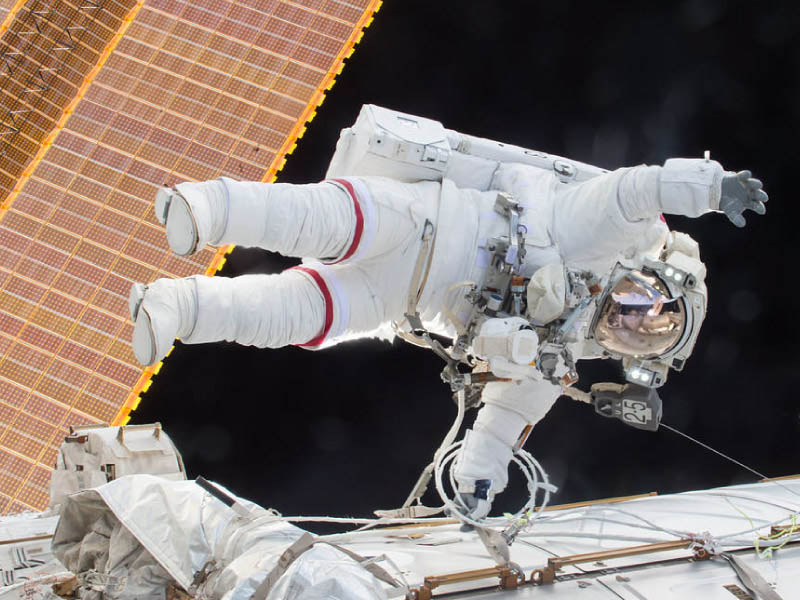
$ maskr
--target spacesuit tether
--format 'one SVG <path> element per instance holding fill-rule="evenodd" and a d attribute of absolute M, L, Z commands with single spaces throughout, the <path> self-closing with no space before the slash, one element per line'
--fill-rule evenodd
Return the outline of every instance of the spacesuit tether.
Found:
<path fill-rule="evenodd" d="M 692 350 L 706 311 L 705 271 L 696 242 L 685 234 L 669 231 L 661 213 L 698 217 L 708 212 L 723 211 L 736 226 L 744 226 L 743 210 L 764 214 L 767 195 L 749 172 L 729 173 L 711 159 L 669 159 L 664 166 L 641 166 L 608 172 L 586 164 L 448 131 L 437 122 L 366 105 L 352 128 L 343 130 L 325 182 L 305 186 L 224 180 L 184 184 L 158 192 L 155 209 L 173 252 L 189 256 L 208 244 L 253 246 L 304 259 L 302 265 L 275 275 L 249 275 L 233 278 L 195 276 L 134 285 L 131 294 L 134 354 L 145 365 L 162 360 L 178 336 L 185 344 L 225 340 L 262 347 L 326 347 L 348 339 L 398 336 L 432 348 L 447 362 L 442 376 L 454 391 L 464 389 L 484 403 L 458 457 L 454 476 L 475 520 L 486 516 L 494 495 L 506 488 L 508 463 L 531 429 L 576 380 L 575 360 L 611 357 L 622 361 L 628 385 L 601 384 L 593 388 L 593 402 L 600 413 L 649 430 L 658 426 L 661 404 L 653 389 L 665 383 L 668 369 L 681 370 Z M 430 333 L 451 337 L 453 345 L 446 349 Z"/>

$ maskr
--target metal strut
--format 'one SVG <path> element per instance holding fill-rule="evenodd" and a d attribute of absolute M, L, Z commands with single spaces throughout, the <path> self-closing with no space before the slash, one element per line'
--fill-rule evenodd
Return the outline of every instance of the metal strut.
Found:
<path fill-rule="evenodd" d="M 516 568 L 500 566 L 495 566 L 489 568 L 466 571 L 437 576 L 431 576 L 425 577 L 423 585 L 419 587 L 410 589 L 407 598 L 411 600 L 431 600 L 433 589 L 445 585 L 499 577 L 499 588 L 506 590 L 515 589 L 525 581 L 524 573 Z"/>
<path fill-rule="evenodd" d="M 697 547 L 694 540 L 681 539 L 676 541 L 642 545 L 612 550 L 550 558 L 546 567 L 532 571 L 529 581 L 535 585 L 551 584 L 556 581 L 556 572 L 565 566 L 591 562 L 605 561 L 611 559 L 689 548 L 694 547 L 694 558 L 698 560 L 705 560 L 711 557 L 705 548 Z"/>

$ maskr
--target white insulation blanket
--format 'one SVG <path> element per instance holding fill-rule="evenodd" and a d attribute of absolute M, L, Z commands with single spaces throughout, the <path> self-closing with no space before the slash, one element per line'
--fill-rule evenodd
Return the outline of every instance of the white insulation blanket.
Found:
<path fill-rule="evenodd" d="M 191 481 L 168 481 L 149 475 L 131 475 L 71 496 L 66 500 L 53 542 L 53 552 L 67 568 L 78 575 L 80 598 L 101 599 L 165 598 L 168 584 L 174 583 L 198 598 L 233 600 L 314 600 L 331 599 L 374 600 L 388 597 L 382 584 L 355 559 L 333 547 L 322 543 L 302 544 L 314 539 L 301 529 L 276 518 L 276 514 L 244 500 L 238 500 L 251 510 L 251 517 L 243 518 Z M 261 584 L 269 578 L 272 584 Z"/>

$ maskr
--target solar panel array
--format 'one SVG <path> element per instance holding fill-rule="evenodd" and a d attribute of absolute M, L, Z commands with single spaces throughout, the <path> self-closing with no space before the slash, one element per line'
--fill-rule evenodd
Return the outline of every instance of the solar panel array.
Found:
<path fill-rule="evenodd" d="M 192 258 L 179 258 L 167 252 L 163 231 L 151 215 L 155 189 L 184 180 L 204 180 L 224 175 L 239 179 L 272 180 L 304 129 L 380 4 L 380 0 L 207 0 L 199 4 L 181 0 L 30 0 L 16 3 L 0 0 L 0 68 L 0 124 L 0 341 L 0 512 L 45 508 L 50 469 L 67 426 L 89 423 L 124 424 L 158 367 L 141 369 L 129 348 L 132 326 L 127 317 L 127 294 L 132 282 L 217 272 L 227 250 L 206 249 Z"/>
<path fill-rule="evenodd" d="M 0 22 L 3 22 L 16 3 L 15 0 L 0 0 Z"/>

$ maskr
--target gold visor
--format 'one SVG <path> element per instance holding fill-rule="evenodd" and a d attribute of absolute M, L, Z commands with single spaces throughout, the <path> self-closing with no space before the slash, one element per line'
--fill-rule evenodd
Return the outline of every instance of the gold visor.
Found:
<path fill-rule="evenodd" d="M 639 271 L 632 271 L 618 280 L 601 305 L 594 333 L 596 342 L 601 346 L 613 353 L 641 359 L 650 359 L 659 357 L 672 348 L 682 336 L 686 323 L 686 314 L 683 302 L 679 299 L 670 297 L 665 285 L 657 277 L 645 274 Z"/>

